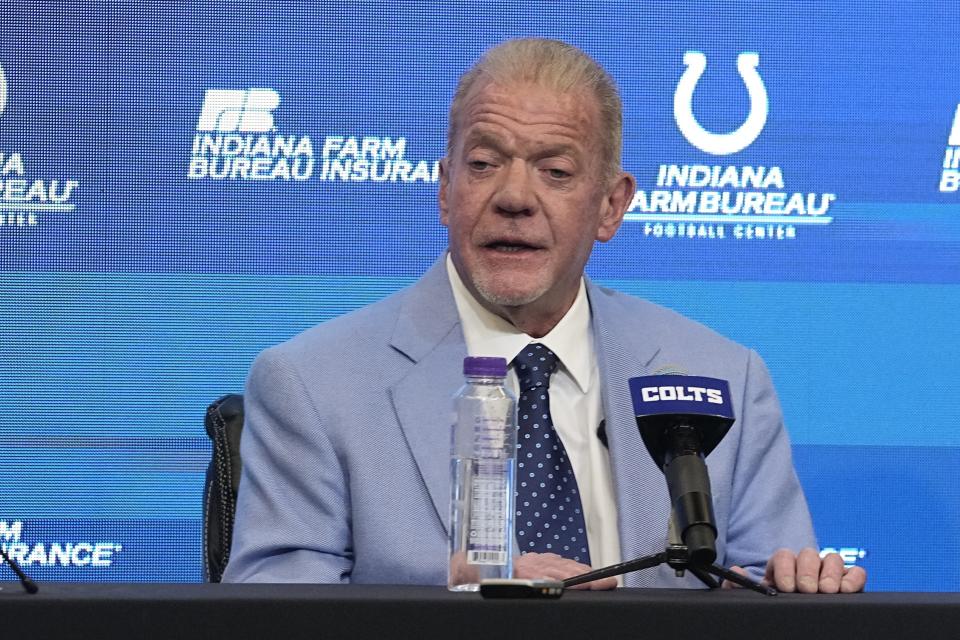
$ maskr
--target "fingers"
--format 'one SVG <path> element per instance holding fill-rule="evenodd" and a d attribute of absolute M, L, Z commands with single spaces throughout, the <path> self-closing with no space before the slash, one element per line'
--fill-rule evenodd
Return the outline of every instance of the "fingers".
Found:
<path fill-rule="evenodd" d="M 514 563 L 514 576 L 518 578 L 531 579 L 544 578 L 556 580 L 562 580 L 591 571 L 590 566 L 568 559 L 552 553 L 526 553 L 517 558 Z M 606 590 L 617 588 L 617 578 L 604 578 L 572 587 L 572 589 Z"/>
<path fill-rule="evenodd" d="M 845 572 L 844 564 L 842 559 L 838 554 L 832 553 L 824 557 L 821 564 L 818 588 L 821 593 L 836 593 L 840 590 L 841 582 Z"/>
<path fill-rule="evenodd" d="M 817 551 L 809 547 L 804 549 L 797 555 L 796 566 L 796 586 L 798 592 L 805 593 L 818 593 L 821 564 L 821 560 Z"/>
<path fill-rule="evenodd" d="M 779 550 L 772 556 L 767 565 L 765 580 L 774 585 L 779 591 L 787 593 L 795 592 L 806 593 L 850 593 L 862 591 L 866 582 L 866 571 L 861 567 L 845 568 L 842 558 L 836 554 L 829 554 L 821 559 L 814 548 L 806 548 L 796 555 L 785 549 Z"/>
<path fill-rule="evenodd" d="M 797 561 L 796 557 L 789 549 L 780 549 L 774 553 L 768 562 L 766 569 L 765 580 L 779 591 L 787 593 L 793 593 L 796 589 Z"/>
<path fill-rule="evenodd" d="M 517 578 L 533 579 L 544 578 L 556 580 L 561 580 L 590 571 L 591 567 L 553 553 L 526 553 L 517 558 L 514 563 L 514 573 Z"/>
<path fill-rule="evenodd" d="M 618 585 L 616 577 L 609 577 L 570 587 L 572 589 L 604 590 L 611 590 L 617 588 Z"/>
<path fill-rule="evenodd" d="M 861 567 L 853 567 L 847 570 L 841 581 L 840 590 L 841 593 L 856 593 L 864 590 L 867 578 L 866 571 Z"/>
<path fill-rule="evenodd" d="M 742 576 L 747 576 L 747 572 L 740 566 L 735 565 L 730 567 L 730 570 L 735 573 Z M 741 586 L 728 580 L 724 580 L 722 584 L 722 588 L 725 589 L 741 588 Z"/>
<path fill-rule="evenodd" d="M 516 578 L 533 579 L 545 578 L 559 580 L 589 571 L 589 567 L 571 560 L 565 559 L 556 554 L 550 553 L 527 553 L 516 558 L 514 564 L 514 574 Z"/>
<path fill-rule="evenodd" d="M 841 557 L 837 554 L 829 554 L 824 557 L 820 577 L 820 593 L 853 593 L 863 591 L 866 581 L 866 571 L 861 567 L 846 568 Z"/>

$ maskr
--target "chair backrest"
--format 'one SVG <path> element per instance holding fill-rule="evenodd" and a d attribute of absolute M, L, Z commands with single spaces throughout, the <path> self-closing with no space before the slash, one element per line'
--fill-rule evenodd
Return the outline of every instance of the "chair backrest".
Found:
<path fill-rule="evenodd" d="M 207 470 L 204 491 L 204 569 L 205 579 L 210 582 L 220 582 L 230 554 L 237 495 L 241 474 L 240 441 L 243 424 L 243 396 L 239 394 L 227 394 L 208 406 L 204 420 L 206 432 L 213 444 L 211 460 Z"/>

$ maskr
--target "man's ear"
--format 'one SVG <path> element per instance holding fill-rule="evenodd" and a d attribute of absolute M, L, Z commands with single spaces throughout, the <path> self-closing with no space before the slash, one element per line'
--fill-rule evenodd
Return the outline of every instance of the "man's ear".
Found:
<path fill-rule="evenodd" d="M 440 214 L 440 221 L 443 226 L 448 226 L 448 218 L 447 191 L 449 183 L 448 166 L 448 158 L 445 157 L 440 160 L 439 167 L 439 178 L 438 201 L 438 206 Z"/>
<path fill-rule="evenodd" d="M 596 239 L 602 242 L 606 242 L 613 238 L 622 223 L 623 218 L 633 199 L 636 188 L 636 182 L 633 176 L 626 172 L 621 172 L 610 184 L 605 193 L 601 209 Z"/>

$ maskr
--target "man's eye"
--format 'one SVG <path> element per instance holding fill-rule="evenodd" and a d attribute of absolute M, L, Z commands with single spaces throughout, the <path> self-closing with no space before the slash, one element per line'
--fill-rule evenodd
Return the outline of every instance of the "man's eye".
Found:
<path fill-rule="evenodd" d="M 568 178 L 571 174 L 561 169 L 555 168 L 551 168 L 547 170 L 551 178 L 558 180 Z"/>
<path fill-rule="evenodd" d="M 491 164 L 485 161 L 479 160 L 474 160 L 468 162 L 469 167 L 474 170 L 481 171 L 490 168 Z"/>

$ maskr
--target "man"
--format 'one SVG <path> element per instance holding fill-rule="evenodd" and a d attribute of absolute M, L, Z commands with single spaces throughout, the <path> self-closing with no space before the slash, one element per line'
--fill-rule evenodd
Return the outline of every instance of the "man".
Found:
<path fill-rule="evenodd" d="M 755 354 L 670 311 L 593 285 L 582 274 L 595 240 L 606 242 L 615 235 L 635 189 L 634 178 L 620 169 L 621 105 L 615 86 L 604 70 L 577 48 L 553 40 L 527 39 L 507 42 L 491 50 L 461 78 L 451 109 L 447 155 L 442 164 L 439 198 L 440 220 L 449 230 L 449 252 L 413 286 L 371 306 L 315 328 L 260 355 L 251 371 L 245 399 L 247 420 L 242 449 L 244 463 L 233 549 L 225 577 L 226 581 L 445 583 L 449 498 L 449 423 L 451 395 L 461 383 L 460 366 L 465 355 L 501 355 L 511 362 L 511 385 L 527 377 L 522 352 L 536 350 L 551 357 L 548 407 L 531 406 L 521 387 L 521 431 L 528 411 L 544 411 L 542 428 L 563 468 L 570 527 L 548 529 L 560 506 L 542 496 L 543 513 L 524 512 L 530 490 L 518 488 L 518 542 L 524 554 L 515 559 L 516 576 L 566 578 L 597 567 L 664 550 L 670 506 L 663 476 L 648 455 L 635 426 L 627 379 L 670 369 L 729 380 L 738 422 L 709 458 L 718 526 L 718 561 L 764 578 L 782 591 L 858 591 L 865 585 L 863 569 L 845 570 L 839 556 L 818 557 L 807 507 L 794 471 L 777 400 L 763 364 Z M 666 566 L 625 576 L 627 586 L 699 586 L 690 576 L 683 582 Z M 612 588 L 615 579 L 591 582 L 591 588 Z"/>

